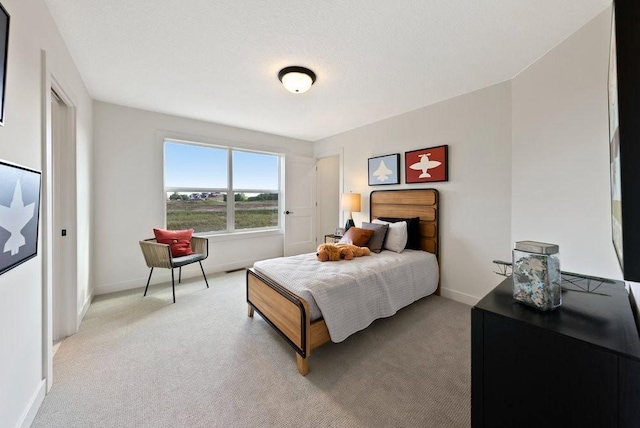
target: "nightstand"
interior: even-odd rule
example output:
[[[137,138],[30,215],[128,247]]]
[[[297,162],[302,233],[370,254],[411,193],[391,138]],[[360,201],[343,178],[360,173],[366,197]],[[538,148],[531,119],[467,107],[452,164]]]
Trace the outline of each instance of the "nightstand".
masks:
[[[328,235],[324,235],[324,243],[332,243],[330,244],[336,243],[343,237],[333,234],[326,234]]]

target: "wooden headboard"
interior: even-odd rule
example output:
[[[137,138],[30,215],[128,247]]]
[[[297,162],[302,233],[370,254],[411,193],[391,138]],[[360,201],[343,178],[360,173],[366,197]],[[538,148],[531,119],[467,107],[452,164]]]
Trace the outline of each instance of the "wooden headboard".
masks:
[[[420,217],[420,245],[423,250],[439,256],[438,201],[439,197],[437,189],[409,189],[407,190],[394,190],[372,191],[370,195],[370,220],[380,217]]]

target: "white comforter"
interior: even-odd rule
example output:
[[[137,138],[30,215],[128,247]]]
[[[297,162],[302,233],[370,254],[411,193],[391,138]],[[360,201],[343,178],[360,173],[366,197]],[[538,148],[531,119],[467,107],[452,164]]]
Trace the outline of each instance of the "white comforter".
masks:
[[[341,342],[352,334],[365,328],[376,319],[391,316],[400,309],[423,297],[432,294],[437,288],[439,272],[436,257],[432,254],[422,251],[406,250],[399,254],[389,251],[383,251],[379,254],[355,258],[349,261],[327,262],[318,262],[315,253],[272,259],[254,263],[255,270],[265,275],[309,302],[312,321],[323,316],[333,342]]]

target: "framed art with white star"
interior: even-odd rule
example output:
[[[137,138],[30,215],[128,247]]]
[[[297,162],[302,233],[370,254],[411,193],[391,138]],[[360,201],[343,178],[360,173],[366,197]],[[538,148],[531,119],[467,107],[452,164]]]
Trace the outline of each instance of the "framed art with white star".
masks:
[[[400,184],[400,179],[399,171],[400,167],[400,154],[391,154],[388,155],[370,158],[368,160],[368,182],[369,186],[379,185]]]
[[[443,145],[429,148],[405,152],[405,173],[406,183],[414,183],[433,182],[448,181],[448,167],[447,163],[448,153],[448,145]]]
[[[0,161],[0,275],[36,256],[37,252],[41,179],[41,172],[21,166]]]

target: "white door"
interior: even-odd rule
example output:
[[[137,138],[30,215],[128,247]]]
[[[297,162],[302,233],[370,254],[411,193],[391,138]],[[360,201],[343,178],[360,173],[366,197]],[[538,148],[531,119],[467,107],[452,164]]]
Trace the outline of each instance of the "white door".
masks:
[[[71,208],[73,203],[71,191],[72,187],[70,175],[72,168],[68,147],[69,135],[69,108],[53,90],[51,100],[51,120],[53,167],[52,175],[53,191],[53,228],[52,232],[53,250],[52,266],[53,272],[52,297],[52,326],[53,342],[58,341],[76,332],[75,301],[73,291],[73,254],[71,246],[71,231],[69,220],[72,214]]]
[[[284,252],[285,256],[314,252],[316,248],[315,207],[315,172],[315,159],[295,156],[285,156],[285,189],[284,212],[285,225]]]

